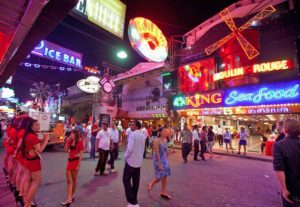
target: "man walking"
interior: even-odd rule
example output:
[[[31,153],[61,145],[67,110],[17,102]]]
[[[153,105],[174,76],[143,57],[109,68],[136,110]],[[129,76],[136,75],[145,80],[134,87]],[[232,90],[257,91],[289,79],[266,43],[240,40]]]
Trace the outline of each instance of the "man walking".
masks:
[[[300,131],[300,125],[299,121],[290,119],[292,120],[286,120],[283,125],[285,136],[282,140],[275,143],[274,146],[274,152],[273,167],[275,171],[281,188],[282,202],[283,207],[300,207],[300,154],[300,137],[299,139]]]
[[[139,187],[140,177],[140,170],[142,163],[146,137],[141,130],[141,124],[139,121],[135,121],[131,124],[133,133],[132,131],[131,135],[129,140],[128,138],[128,145],[124,156],[125,158],[125,166],[123,176],[123,182],[128,203],[128,207],[133,206],[140,206],[138,205],[137,196]]]
[[[99,175],[98,171],[99,172],[100,170],[100,175],[107,175],[103,172],[105,172],[105,168],[107,160],[110,150],[110,145],[112,142],[111,136],[110,135],[108,131],[108,123],[102,122],[102,130],[99,131],[96,137],[96,147],[98,148],[99,156],[98,162],[96,167],[95,170],[95,176]]]
[[[198,125],[194,125],[193,129],[193,133],[194,147],[194,160],[197,161],[198,161],[198,157],[197,157],[199,153],[199,141],[200,143],[199,134],[199,129]]]
[[[113,142],[113,148],[110,152],[110,159],[109,163],[111,166],[111,172],[116,172],[115,168],[114,167],[114,163],[115,159],[117,159],[119,151],[119,132],[117,128],[116,129],[116,125],[114,121],[112,124],[112,128],[109,131],[111,137]]]
[[[90,155],[90,159],[95,159],[95,148],[96,150],[95,144],[96,140],[96,136],[100,129],[99,124],[98,126],[98,121],[94,121],[92,126],[91,129],[91,140],[90,138],[91,146]]]
[[[182,142],[182,156],[185,164],[186,163],[188,162],[187,158],[192,149],[192,133],[190,129],[188,129],[188,127],[187,123],[184,123],[184,128],[181,132],[180,135]]]

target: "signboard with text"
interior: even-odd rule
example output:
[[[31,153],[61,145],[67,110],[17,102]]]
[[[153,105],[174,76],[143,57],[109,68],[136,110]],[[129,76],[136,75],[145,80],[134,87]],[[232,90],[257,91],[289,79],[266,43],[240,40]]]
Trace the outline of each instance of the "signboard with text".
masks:
[[[251,74],[257,74],[270,72],[277,71],[281,71],[291,69],[294,67],[293,61],[291,60],[279,60],[281,61],[276,61],[261,63],[250,66],[241,67],[228,70],[216,73],[213,76],[213,80],[216,81],[222,80],[235,77],[240,76]]]
[[[90,22],[96,25],[113,34],[122,39],[123,38],[125,19],[126,9],[126,5],[119,0],[79,0],[78,4],[73,10],[81,16]]]
[[[49,59],[58,62],[71,66],[78,68],[82,68],[82,54],[68,49],[58,45],[45,40],[42,40],[39,45],[35,47],[33,51],[31,53],[35,55]]]
[[[246,86],[234,88],[229,88],[221,91],[217,91],[208,93],[197,93],[191,96],[178,95],[173,98],[173,109],[201,109],[206,108],[227,107],[250,106],[268,105],[277,104],[296,103],[300,103],[300,80],[295,81],[283,82],[271,84],[257,85]]]

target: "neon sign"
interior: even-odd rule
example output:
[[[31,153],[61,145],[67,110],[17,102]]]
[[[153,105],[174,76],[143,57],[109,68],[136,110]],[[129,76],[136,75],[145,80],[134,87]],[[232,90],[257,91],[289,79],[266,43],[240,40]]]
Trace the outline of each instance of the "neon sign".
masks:
[[[213,78],[215,82],[216,81],[234,77],[240,76],[248,74],[254,74],[270,72],[282,70],[286,70],[291,69],[294,67],[293,61],[291,60],[281,60],[279,61],[267,62],[265,63],[255,64],[251,66],[242,67],[224,71],[214,74]]]
[[[35,47],[33,51],[31,53],[38,56],[42,57],[59,62],[68,65],[79,68],[83,67],[82,66],[82,54],[73,51],[65,48],[58,45],[45,40],[42,40],[39,45]]]
[[[100,89],[99,80],[101,79],[95,76],[90,76],[85,79],[82,79],[77,82],[77,87],[82,91],[88,93],[97,93],[99,90]]]
[[[140,17],[136,17],[138,18],[131,19],[129,23],[128,32],[130,42],[133,48],[144,58],[149,61],[159,62],[163,62],[167,58],[168,54],[168,46],[167,41],[161,30],[154,23],[147,19]]]
[[[235,89],[233,90],[227,90],[225,93],[225,105],[231,106],[236,105],[242,106],[245,105],[255,105],[268,103],[270,104],[279,103],[283,103],[287,101],[300,101],[299,90],[299,86],[300,84],[298,80],[297,82],[289,82],[285,83],[268,85],[258,86],[253,86]]]
[[[195,108],[199,109],[221,107],[226,107],[243,106],[241,107],[250,106],[264,105],[273,104],[300,103],[300,80],[293,81],[270,84],[260,85],[256,85],[233,88],[225,89],[225,90],[207,93],[195,94],[191,96],[178,95],[173,98],[173,107],[179,109],[195,109]],[[233,113],[229,109],[228,114]]]
[[[187,96],[179,95],[174,98],[173,102],[173,106],[179,108],[185,107],[189,107],[196,108],[206,106],[214,106],[219,105],[222,101],[222,97],[221,93],[217,92],[213,93],[199,94],[196,94],[192,96]]]
[[[125,18],[126,9],[126,5],[119,0],[80,0],[74,9],[74,10],[79,13],[86,18],[91,22],[111,33],[119,37],[119,38],[123,38]]]

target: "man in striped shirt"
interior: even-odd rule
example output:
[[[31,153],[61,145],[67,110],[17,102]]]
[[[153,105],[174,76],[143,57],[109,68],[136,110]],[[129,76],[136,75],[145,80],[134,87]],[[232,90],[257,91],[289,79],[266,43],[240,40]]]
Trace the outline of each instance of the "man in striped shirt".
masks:
[[[282,203],[284,207],[300,207],[300,137],[299,139],[300,131],[300,124],[298,121],[289,119],[284,122],[284,132],[286,137],[280,141],[279,141],[274,144],[274,153],[273,166],[275,171],[281,188],[282,198]]]

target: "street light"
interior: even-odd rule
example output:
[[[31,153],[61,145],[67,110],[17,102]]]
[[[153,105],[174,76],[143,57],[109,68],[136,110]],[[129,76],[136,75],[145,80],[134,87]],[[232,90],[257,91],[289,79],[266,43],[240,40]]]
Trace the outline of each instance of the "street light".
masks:
[[[120,59],[124,59],[128,57],[127,53],[124,51],[122,50],[118,52],[117,55]]]

